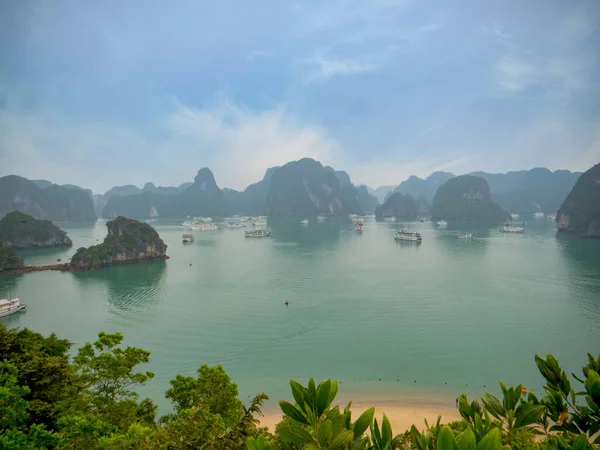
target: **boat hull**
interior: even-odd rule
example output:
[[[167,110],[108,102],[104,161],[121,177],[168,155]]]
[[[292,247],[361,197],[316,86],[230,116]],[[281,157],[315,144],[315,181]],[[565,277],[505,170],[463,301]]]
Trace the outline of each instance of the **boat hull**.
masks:
[[[4,317],[15,313],[20,311],[26,309],[26,304],[22,304],[17,307],[6,311],[1,311],[0,313],[0,317]]]

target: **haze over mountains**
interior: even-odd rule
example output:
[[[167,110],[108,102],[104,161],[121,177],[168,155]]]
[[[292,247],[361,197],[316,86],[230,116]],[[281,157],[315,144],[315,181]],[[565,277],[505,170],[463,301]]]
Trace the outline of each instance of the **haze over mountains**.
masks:
[[[421,215],[428,214],[438,188],[456,176],[448,172],[435,172],[425,179],[412,176],[395,186],[383,186],[374,190],[366,186],[355,186],[347,173],[322,164],[309,157],[280,166],[267,169],[262,180],[250,185],[242,191],[219,187],[210,168],[200,169],[193,182],[185,182],[175,187],[158,187],[149,181],[141,188],[133,185],[115,186],[103,194],[93,194],[90,190],[70,185],[57,185],[45,180],[29,180],[13,175],[0,178],[0,217],[13,210],[21,210],[37,218],[58,221],[80,221],[95,220],[96,216],[107,218],[123,215],[137,218],[198,216],[202,215],[219,217],[234,214],[285,216],[313,216],[321,214],[339,216],[355,213],[375,213],[378,206],[393,194],[401,194],[411,199],[397,198],[388,211],[399,211],[400,205],[411,205],[409,210]],[[544,167],[525,171],[518,171],[501,174],[474,172],[469,175],[484,179],[489,186],[492,199],[506,211],[524,213],[557,211],[581,174],[563,170],[552,172]],[[381,209],[378,214],[386,215]]]

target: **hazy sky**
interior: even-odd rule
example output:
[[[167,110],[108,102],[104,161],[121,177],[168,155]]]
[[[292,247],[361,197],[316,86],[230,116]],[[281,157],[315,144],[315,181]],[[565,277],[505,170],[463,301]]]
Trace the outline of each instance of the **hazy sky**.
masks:
[[[63,183],[74,183],[101,192],[114,185],[152,181],[158,185],[175,185],[192,179],[201,166],[211,167],[220,187],[241,188],[262,178],[265,168],[308,156],[349,172],[354,182],[372,185],[396,184],[411,175],[425,176],[438,169],[462,173],[478,169],[496,172],[540,166],[584,170],[600,161],[600,1],[531,0],[465,1],[380,0],[250,1],[147,0],[115,1],[6,0],[0,2],[0,176],[11,173]]]

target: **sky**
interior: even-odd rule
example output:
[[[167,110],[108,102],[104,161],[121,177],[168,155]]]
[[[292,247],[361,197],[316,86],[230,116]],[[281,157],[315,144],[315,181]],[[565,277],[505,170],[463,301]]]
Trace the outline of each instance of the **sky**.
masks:
[[[153,183],[168,186],[191,181],[201,167],[210,167],[219,186],[240,189],[263,178],[266,168],[309,156],[350,174],[354,184],[395,185],[412,175],[424,177],[439,169],[459,174],[477,170],[497,172],[543,167],[584,171],[600,161],[600,0],[450,0],[442,2],[423,0],[208,1],[194,0],[144,0],[87,2],[60,0],[0,1],[0,176],[10,174],[79,185],[101,193],[115,185]]]

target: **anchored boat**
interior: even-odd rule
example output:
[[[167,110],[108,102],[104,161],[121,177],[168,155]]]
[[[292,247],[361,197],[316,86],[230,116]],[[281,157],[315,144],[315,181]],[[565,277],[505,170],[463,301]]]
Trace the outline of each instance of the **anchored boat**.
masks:
[[[505,233],[524,233],[524,226],[512,225],[511,225],[509,221],[507,221],[504,227],[498,231]]]
[[[395,233],[394,239],[400,241],[405,241],[420,242],[422,241],[422,237],[421,233],[417,232],[412,232],[404,230],[400,230]]]
[[[436,225],[439,227],[447,227],[448,223],[448,222],[444,220],[441,220],[436,223]]]
[[[20,303],[20,299],[17,298],[13,299],[4,299],[0,300],[0,317],[4,317],[17,312],[26,308],[26,304]]]
[[[182,241],[184,243],[190,243],[194,242],[194,235],[192,234],[183,234]]]
[[[356,224],[355,222],[354,230],[357,232],[362,233],[363,231],[363,223],[361,222],[357,222]]]
[[[462,239],[472,239],[473,237],[471,233],[457,233],[456,236],[457,238]]]
[[[269,237],[271,233],[271,232],[264,229],[258,229],[254,230],[249,230],[245,231],[245,237],[248,238],[252,238]]]
[[[309,223],[308,219],[304,218],[306,219],[303,219],[300,223],[303,225],[308,225]]]

